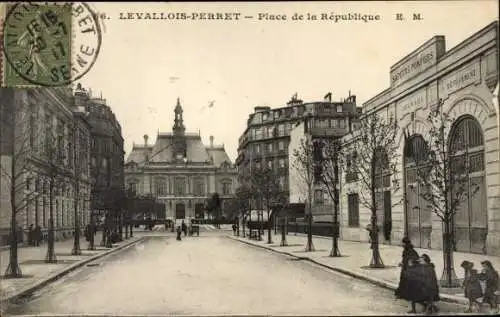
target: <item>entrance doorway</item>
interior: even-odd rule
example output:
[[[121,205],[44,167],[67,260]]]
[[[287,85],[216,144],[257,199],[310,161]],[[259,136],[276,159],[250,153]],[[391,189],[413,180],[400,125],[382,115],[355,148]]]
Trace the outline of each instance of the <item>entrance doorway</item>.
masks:
[[[406,234],[415,247],[424,248],[431,248],[431,233],[432,229],[431,214],[428,204],[422,196],[425,192],[424,186],[418,181],[417,174],[417,170],[427,167],[427,154],[428,152],[427,145],[422,135],[416,134],[410,137],[406,140],[404,148],[405,192],[406,197],[405,206],[405,216]]]
[[[470,116],[465,116],[457,120],[450,134],[449,144],[449,148],[451,159],[451,175],[460,180],[452,182],[456,185],[465,185],[465,191],[459,190],[466,195],[455,213],[453,221],[455,250],[462,252],[480,253],[485,254],[486,250],[487,222],[487,200],[485,178],[484,147],[484,139],[481,127],[478,121],[474,118]],[[452,195],[458,193],[458,187],[452,189]]]
[[[185,219],[185,204],[181,203],[177,203],[176,206],[176,219]]]
[[[198,219],[203,219],[204,217],[204,204],[202,203],[196,203],[195,206],[195,218]]]

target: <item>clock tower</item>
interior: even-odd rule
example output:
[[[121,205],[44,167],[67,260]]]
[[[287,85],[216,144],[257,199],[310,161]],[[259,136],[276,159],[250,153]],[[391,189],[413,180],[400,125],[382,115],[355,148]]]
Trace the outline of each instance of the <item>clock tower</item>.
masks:
[[[173,132],[173,155],[174,160],[182,161],[185,158],[187,158],[187,147],[185,135],[185,127],[183,123],[183,111],[178,97],[176,106],[174,110],[175,117],[174,121]]]

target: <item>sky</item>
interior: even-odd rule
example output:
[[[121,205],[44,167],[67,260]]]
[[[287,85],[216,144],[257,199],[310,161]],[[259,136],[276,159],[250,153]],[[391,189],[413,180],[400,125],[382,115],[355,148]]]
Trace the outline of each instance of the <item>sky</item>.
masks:
[[[357,96],[358,106],[388,87],[390,67],[433,36],[444,35],[446,39],[446,50],[450,49],[498,18],[498,1],[473,0],[469,1],[358,1],[354,2],[228,3],[88,3],[102,18],[102,39],[101,50],[93,67],[79,82],[84,86],[92,89],[93,95],[105,98],[121,123],[127,157],[134,143],[143,144],[143,134],[149,135],[149,143],[155,142],[157,132],[172,132],[176,99],[180,99],[184,112],[184,121],[187,132],[201,132],[203,143],[208,144],[212,134],[215,144],[224,144],[229,157],[234,161],[237,155],[238,139],[245,129],[248,117],[256,106],[282,107],[296,92],[303,101],[320,101],[326,93],[331,92],[335,101],[347,97],[350,91]],[[240,13],[240,20],[156,20],[120,19],[120,15],[148,13]],[[374,16],[379,15],[379,19],[366,22],[358,20],[342,21],[320,20],[322,15],[357,13]],[[259,13],[277,16],[286,15],[286,20],[258,20]],[[304,15],[304,20],[291,20],[295,13]],[[307,20],[307,13],[316,15],[319,20]],[[396,13],[402,13],[406,19],[402,21],[396,19]],[[420,14],[421,20],[411,20],[412,14]],[[253,16],[251,20],[242,17]],[[213,100],[213,107],[207,107]]]

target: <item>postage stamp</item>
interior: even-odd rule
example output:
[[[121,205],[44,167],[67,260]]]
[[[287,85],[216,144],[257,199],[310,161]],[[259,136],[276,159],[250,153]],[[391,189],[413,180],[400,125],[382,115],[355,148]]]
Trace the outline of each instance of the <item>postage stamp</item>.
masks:
[[[87,4],[78,2],[70,2],[66,3],[21,3],[7,5],[3,26],[2,43],[2,49],[4,56],[2,76],[2,86],[9,87],[43,86],[47,87],[62,86],[68,85],[82,77],[92,68],[99,54],[102,39],[100,26],[96,15]]]

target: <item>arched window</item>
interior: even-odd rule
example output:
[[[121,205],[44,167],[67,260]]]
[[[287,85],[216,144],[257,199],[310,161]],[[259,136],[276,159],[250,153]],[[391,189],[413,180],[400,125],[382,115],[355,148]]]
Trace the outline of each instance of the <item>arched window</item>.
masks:
[[[404,146],[404,162],[405,198],[406,198],[404,206],[405,210],[405,223],[406,234],[415,246],[420,247],[427,248],[431,247],[431,241],[430,236],[432,228],[431,215],[431,211],[428,207],[429,203],[422,197],[427,189],[426,189],[423,183],[418,181],[418,172],[422,173],[428,165],[428,146],[422,135],[416,134],[407,139]]]
[[[459,191],[465,194],[465,199],[459,206],[455,212],[453,223],[455,250],[464,252],[485,253],[486,249],[487,219],[487,206],[485,176],[484,147],[484,137],[480,124],[474,117],[467,116],[458,119],[450,132],[449,143],[449,153],[451,161],[450,168],[450,181],[452,189],[452,195],[456,195]],[[466,183],[465,189],[465,193],[459,187]]]

